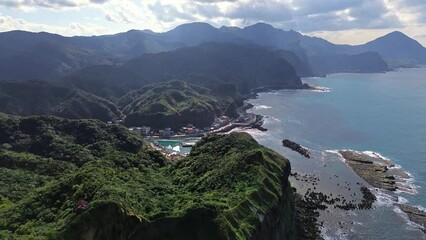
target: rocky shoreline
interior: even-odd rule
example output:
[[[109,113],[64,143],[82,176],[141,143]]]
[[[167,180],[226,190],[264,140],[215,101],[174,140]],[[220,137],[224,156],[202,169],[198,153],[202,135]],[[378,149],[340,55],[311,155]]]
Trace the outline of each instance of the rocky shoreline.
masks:
[[[404,204],[398,204],[399,208],[408,216],[409,220],[421,226],[421,230],[425,233],[426,233],[426,212],[423,211],[416,207],[411,206]]]
[[[397,187],[394,175],[390,174],[388,170],[391,165],[386,165],[375,162],[370,159],[366,155],[357,153],[353,151],[338,151],[346,161],[347,164],[362,178],[367,182],[374,187],[394,191],[398,188]]]
[[[293,188],[295,195],[295,224],[297,224],[295,230],[297,238],[295,239],[323,239],[322,235],[323,231],[327,231],[326,222],[325,224],[324,219],[320,220],[323,213],[329,213],[337,209],[345,211],[358,210],[366,210],[374,208],[373,204],[376,200],[375,195],[365,186],[361,183],[356,183],[357,187],[353,187],[352,195],[325,193],[319,191],[317,187],[320,181],[320,178],[310,174],[294,172],[290,176],[295,181],[307,184],[307,187]],[[354,223],[347,223],[339,222],[339,227],[343,229]]]
[[[394,170],[390,169],[395,166],[389,161],[378,156],[374,157],[352,151],[338,151],[346,161],[349,166],[362,178],[367,182],[374,187],[387,190],[394,191],[402,188],[398,184],[401,179],[408,179],[409,175],[401,170]],[[426,212],[416,207],[405,204],[400,204],[396,203],[395,205],[403,212],[407,215],[409,220],[419,225],[421,230],[426,234]]]
[[[304,197],[295,191],[297,190],[293,188],[294,194],[295,210],[295,214],[294,231],[295,239],[300,239],[313,240],[322,239],[321,235],[320,226],[318,222],[318,218],[319,214],[317,205],[304,199]]]
[[[282,142],[283,146],[288,148],[299,153],[303,156],[307,158],[310,158],[310,155],[309,150],[301,146],[301,145],[287,139],[284,139]]]

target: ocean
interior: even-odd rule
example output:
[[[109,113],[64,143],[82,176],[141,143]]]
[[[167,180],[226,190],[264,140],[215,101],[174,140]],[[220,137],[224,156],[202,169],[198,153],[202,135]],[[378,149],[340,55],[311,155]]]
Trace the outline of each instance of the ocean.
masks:
[[[263,126],[269,130],[265,132],[250,130],[251,134],[262,144],[282,154],[291,161],[293,171],[321,179],[315,189],[319,191],[349,196],[356,186],[356,182],[368,185],[348,167],[336,150],[347,149],[373,154],[378,154],[388,159],[409,173],[412,178],[406,183],[412,190],[392,192],[370,188],[378,198],[373,209],[348,211],[333,209],[328,209],[321,213],[320,221],[324,221],[323,236],[328,239],[426,239],[425,234],[401,212],[395,203],[403,203],[426,208],[426,68],[402,69],[386,73],[360,74],[347,73],[330,75],[324,78],[307,78],[302,80],[312,86],[324,87],[325,91],[299,90],[284,90],[265,93],[260,93],[258,98],[248,101],[256,106],[248,111],[265,116],[265,122]],[[281,145],[282,139],[290,139],[310,149],[313,158],[307,159]],[[312,187],[304,182],[292,179],[292,184],[301,189]]]

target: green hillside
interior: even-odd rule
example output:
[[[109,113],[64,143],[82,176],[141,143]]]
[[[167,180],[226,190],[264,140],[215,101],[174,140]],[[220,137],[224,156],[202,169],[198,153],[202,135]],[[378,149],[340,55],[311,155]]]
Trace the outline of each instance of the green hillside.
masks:
[[[250,94],[252,89],[262,87],[285,88],[304,88],[301,81],[292,65],[272,51],[258,46],[245,44],[240,45],[228,43],[210,43],[194,47],[178,49],[174,51],[151,54],[145,54],[128,62],[121,66],[100,66],[88,67],[65,78],[66,82],[82,90],[110,99],[115,99],[130,91],[140,88],[148,84],[169,81],[175,79],[185,81],[189,83],[209,88],[215,88],[220,85],[227,84],[234,84],[240,94]]]
[[[51,115],[75,119],[87,118],[108,121],[121,118],[121,113],[114,104],[102,98],[86,92],[79,90],[57,85],[47,82],[35,80],[29,80],[27,81],[0,81],[0,112],[11,114],[24,116],[33,115]]]
[[[118,100],[118,105],[126,116],[125,121],[125,125],[130,126],[137,126],[146,125],[157,128],[169,127],[176,128],[184,126],[190,122],[200,127],[209,126],[214,120],[215,116],[219,116],[227,112],[232,112],[227,108],[233,108],[235,116],[235,106],[234,101],[235,95],[215,97],[211,96],[211,90],[196,86],[180,81],[170,81],[170,82],[148,85],[139,90],[133,91],[127,94]]]
[[[119,126],[107,126],[97,121],[79,120],[67,120],[50,117],[37,117],[23,118],[0,115],[0,182],[0,239],[7,239],[141,239],[246,239],[255,236],[281,238],[288,237],[292,230],[293,207],[292,192],[287,179],[290,172],[289,162],[279,155],[263,147],[247,134],[238,133],[222,136],[208,136],[197,144],[189,156],[173,163],[169,162],[157,153],[145,147],[141,139]]]

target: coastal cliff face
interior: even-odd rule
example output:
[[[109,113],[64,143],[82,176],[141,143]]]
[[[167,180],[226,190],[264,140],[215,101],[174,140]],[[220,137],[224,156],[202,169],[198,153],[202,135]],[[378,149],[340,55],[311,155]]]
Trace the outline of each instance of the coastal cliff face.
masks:
[[[139,137],[128,132],[124,128],[106,125],[96,121],[73,121],[49,117],[20,118],[1,115],[0,122],[0,183],[0,239],[7,239],[181,239],[289,239],[293,230],[293,194],[287,178],[290,172],[290,163],[278,154],[260,145],[249,134],[235,133],[220,136],[214,135],[203,138],[193,149],[189,156],[175,162],[170,162],[159,154],[147,148]],[[104,141],[105,145],[95,144],[99,141]],[[10,182],[19,183],[19,188]]]
[[[105,202],[94,206],[86,212],[77,217],[71,225],[60,235],[65,239],[74,239],[83,237],[85,239],[224,239],[291,239],[293,232],[293,217],[294,213],[293,192],[288,181],[290,170],[289,162],[270,150],[260,146],[248,134],[233,134],[225,136],[208,136],[195,146],[189,157],[181,160],[165,171],[172,175],[172,182],[184,191],[184,195],[176,196],[180,206],[168,206],[172,209],[182,208],[172,216],[166,212],[147,220],[138,214],[130,213],[128,208],[121,206],[115,202]],[[252,149],[249,153],[240,149]],[[113,221],[105,221],[105,215],[109,219]]]

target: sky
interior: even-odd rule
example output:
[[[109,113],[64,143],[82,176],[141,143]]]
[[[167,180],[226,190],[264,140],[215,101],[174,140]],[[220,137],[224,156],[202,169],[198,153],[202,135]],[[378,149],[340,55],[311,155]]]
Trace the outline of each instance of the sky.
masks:
[[[292,29],[307,35],[321,37],[335,43],[360,44],[367,42],[392,31],[398,30],[414,38],[426,46],[426,0],[0,0],[0,32],[14,30],[24,30],[36,32],[44,31],[68,36],[83,35],[87,36],[109,34],[127,31],[131,29],[150,29],[157,32],[168,31],[181,24],[192,22],[206,22],[216,27],[225,26],[244,27],[258,22],[262,22],[270,24],[277,28],[288,30]]]

